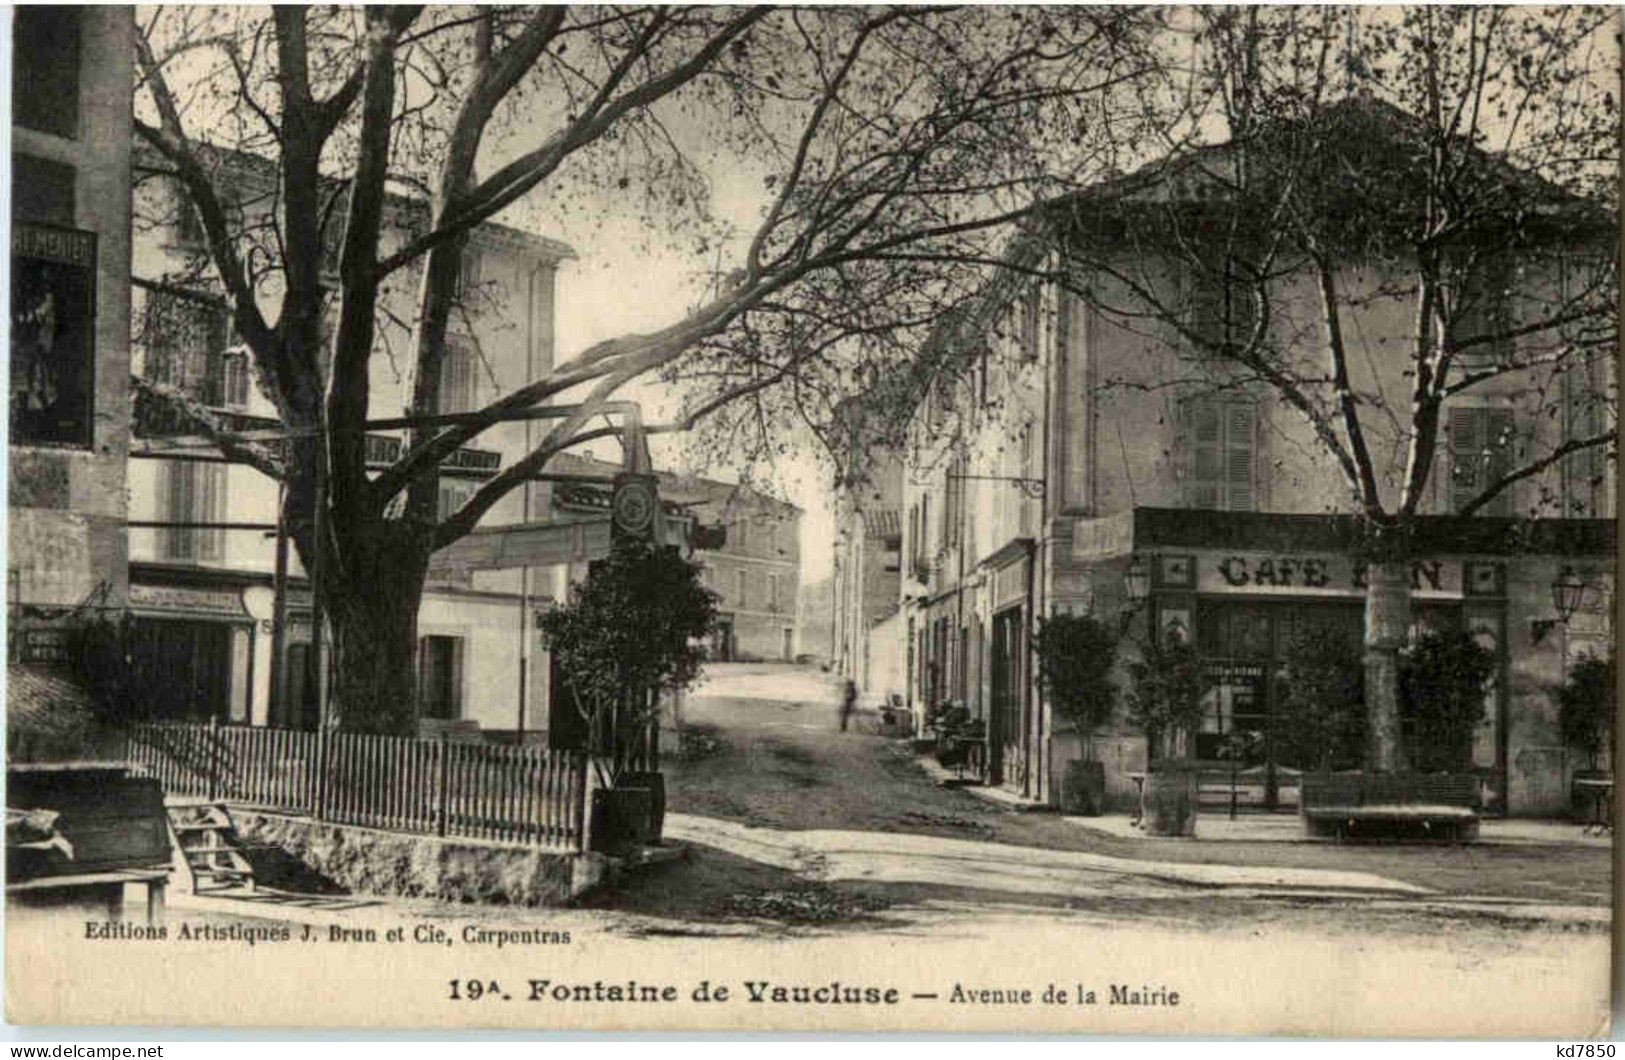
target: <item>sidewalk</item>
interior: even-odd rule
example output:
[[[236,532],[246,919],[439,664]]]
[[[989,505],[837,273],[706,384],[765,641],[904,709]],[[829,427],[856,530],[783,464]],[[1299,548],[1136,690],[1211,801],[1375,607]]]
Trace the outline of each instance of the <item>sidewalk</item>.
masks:
[[[1196,837],[1198,841],[1336,844],[1335,838],[1308,836],[1296,813],[1241,813],[1232,819],[1227,810],[1206,809],[1198,815]],[[1609,849],[1614,845],[1611,834],[1588,834],[1582,822],[1538,819],[1505,819],[1488,817],[1481,819],[1480,836],[1475,845],[1510,846],[1564,846]],[[939,783],[950,782],[960,785],[960,789],[982,800],[1016,810],[1045,811],[1048,807],[1008,790],[960,780],[954,772],[943,767],[929,756],[921,755],[916,760],[925,773]],[[1129,814],[1119,813],[1093,817],[1060,817],[1067,823],[1084,830],[1121,839],[1152,839],[1139,830]]]

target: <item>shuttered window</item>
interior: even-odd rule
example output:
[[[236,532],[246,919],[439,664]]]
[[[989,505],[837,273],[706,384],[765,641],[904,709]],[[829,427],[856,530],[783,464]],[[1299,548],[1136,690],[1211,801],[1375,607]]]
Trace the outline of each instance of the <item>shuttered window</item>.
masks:
[[[1489,486],[1511,471],[1513,420],[1511,410],[1483,407],[1453,407],[1448,412],[1449,443],[1451,456],[1450,511],[1460,512]],[[1513,510],[1513,489],[1507,488],[1474,513],[1489,516],[1510,516]]]
[[[440,367],[441,372],[439,411],[447,414],[471,411],[475,408],[476,384],[476,358],[472,349],[467,343],[448,337]]]
[[[1257,406],[1251,401],[1195,398],[1181,405],[1182,446],[1185,452],[1184,505],[1190,508],[1247,511],[1256,509],[1254,473],[1257,427]]]
[[[474,493],[473,484],[455,481],[441,480],[438,488],[437,519],[442,522],[462,507]]]
[[[1597,445],[1568,454],[1562,461],[1563,517],[1604,517],[1608,445]],[[1564,443],[1582,441],[1599,436],[1607,430],[1608,414],[1606,390],[1599,382],[1593,380],[1593,367],[1579,363],[1564,373]]]
[[[163,462],[160,483],[164,521],[180,523],[219,522],[224,521],[226,468],[219,464],[175,460]],[[165,560],[218,561],[224,557],[224,530],[168,527],[159,531],[159,551]]]

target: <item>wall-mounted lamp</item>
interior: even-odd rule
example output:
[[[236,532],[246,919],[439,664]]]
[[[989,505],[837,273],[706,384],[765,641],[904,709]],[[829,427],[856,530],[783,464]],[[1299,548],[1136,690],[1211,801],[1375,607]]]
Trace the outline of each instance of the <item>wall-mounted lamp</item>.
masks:
[[[1150,573],[1142,557],[1136,554],[1132,556],[1123,576],[1126,595],[1130,603],[1141,604],[1148,598],[1150,587]]]
[[[1124,608],[1121,617],[1121,633],[1126,633],[1133,618],[1145,604],[1150,595],[1150,572],[1143,558],[1137,554],[1132,556],[1123,574],[1124,588],[1128,606]]]
[[[1553,619],[1535,620],[1531,622],[1531,643],[1538,645],[1555,626],[1565,625],[1582,604],[1586,582],[1572,567],[1564,566],[1551,584],[1552,604],[1557,617]]]

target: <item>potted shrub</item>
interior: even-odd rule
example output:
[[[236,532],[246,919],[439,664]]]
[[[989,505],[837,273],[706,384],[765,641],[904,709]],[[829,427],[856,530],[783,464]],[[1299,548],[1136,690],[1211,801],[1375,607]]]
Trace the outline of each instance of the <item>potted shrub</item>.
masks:
[[[1288,642],[1276,680],[1272,738],[1276,760],[1295,764],[1303,770],[1299,795],[1301,814],[1320,801],[1347,802],[1349,797],[1335,793],[1359,781],[1355,778],[1335,778],[1334,771],[1358,770],[1363,760],[1365,738],[1364,669],[1359,639],[1333,628],[1312,625]]]
[[[1465,773],[1471,770],[1473,741],[1477,728],[1485,722],[1485,689],[1495,670],[1495,654],[1480,644],[1466,630],[1450,628],[1425,632],[1401,654],[1398,679],[1401,714],[1414,769],[1424,773]]]
[[[1563,684],[1556,691],[1560,729],[1566,746],[1577,749],[1584,754],[1586,765],[1574,771],[1574,779],[1605,779],[1611,776],[1612,745],[1611,738],[1616,685],[1615,655],[1611,652],[1605,660],[1589,654],[1582,657],[1573,664]],[[1576,813],[1595,813],[1597,799],[1605,797],[1599,789],[1574,787],[1571,791],[1571,805]]]
[[[1144,732],[1147,742],[1148,768],[1142,789],[1141,827],[1151,835],[1194,836],[1199,794],[1199,775],[1188,755],[1192,733],[1201,720],[1202,700],[1212,685],[1196,647],[1172,628],[1160,639],[1142,644],[1141,659],[1128,666],[1131,682],[1127,699],[1129,720]]]
[[[717,622],[717,597],[700,583],[697,566],[683,559],[675,548],[655,548],[636,542],[622,542],[604,559],[591,563],[587,579],[572,588],[569,604],[542,615],[541,628],[587,726],[591,759],[598,784],[593,794],[590,829],[594,849],[617,852],[660,836],[665,786],[651,751],[661,695],[690,685],[699,676],[705,645]]]
[[[1095,759],[1094,732],[1111,718],[1117,689],[1111,679],[1116,655],[1116,638],[1106,624],[1086,615],[1056,615],[1041,621],[1034,642],[1040,688],[1057,716],[1069,722],[1083,741],[1084,757],[1069,762],[1061,781],[1060,804],[1063,813],[1096,816],[1105,811],[1104,764]]]

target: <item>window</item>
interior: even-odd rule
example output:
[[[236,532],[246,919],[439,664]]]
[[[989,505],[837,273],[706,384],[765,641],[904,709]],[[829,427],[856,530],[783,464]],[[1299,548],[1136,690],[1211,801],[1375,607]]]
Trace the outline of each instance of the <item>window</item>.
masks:
[[[1184,478],[1184,504],[1190,508],[1247,511],[1255,508],[1254,474],[1257,410],[1253,402],[1196,397],[1181,405],[1181,442],[1187,457]]]
[[[1508,336],[1514,327],[1512,304],[1513,266],[1505,256],[1497,256],[1465,276],[1452,320],[1451,339],[1457,343],[1470,343],[1459,355],[1466,368],[1483,368],[1511,360],[1515,352],[1515,341]]]
[[[966,476],[968,472],[968,459],[962,451],[956,455],[949,468],[946,481],[944,512],[944,541],[949,546],[956,546],[962,543],[962,535],[965,513]]]
[[[767,583],[768,593],[768,611],[776,612],[780,609],[779,588],[779,576],[775,574],[769,574]]]
[[[133,304],[136,308],[133,342],[143,353],[143,375],[147,380],[180,389],[199,401],[212,402],[220,398],[216,391],[220,381],[210,376],[220,369],[230,327],[224,306],[214,298],[136,284]]]
[[[445,720],[458,720],[462,714],[463,637],[430,635],[419,640],[419,679],[418,686],[419,716],[426,718]]]
[[[1450,511],[1458,512],[1511,470],[1513,420],[1511,410],[1485,407],[1453,407],[1448,410],[1449,443],[1451,458]],[[1507,488],[1475,511],[1487,516],[1509,516],[1512,512],[1513,489]]]
[[[81,46],[81,10],[67,6],[29,6],[13,9],[13,121],[16,125],[70,139],[77,138],[79,121]]]
[[[471,411],[476,408],[476,357],[470,345],[463,341],[448,336],[440,365],[440,375],[439,412],[444,413],[455,413]]]
[[[743,570],[736,571],[736,598],[734,602],[736,607],[743,609],[747,604],[747,594],[746,590],[747,580],[747,572]]]
[[[443,479],[439,482],[437,508],[437,521],[443,521],[460,509],[475,492],[475,487],[472,483]]]
[[[1020,299],[1018,305],[1017,335],[1020,357],[1026,361],[1038,358],[1040,330],[1039,326],[1041,297],[1039,290],[1035,287],[1027,291]]]
[[[480,250],[472,245],[467,245],[460,259],[458,271],[454,283],[454,298],[459,301],[465,300],[470,290],[478,288],[482,281],[483,262]]]
[[[1608,445],[1596,445],[1568,454],[1562,461],[1562,516],[1578,518],[1605,516],[1605,497]],[[1598,437],[1608,429],[1608,408],[1604,387],[1593,380],[1592,365],[1578,364],[1564,373],[1564,443]]]
[[[1019,514],[1018,537],[1033,537],[1033,502],[1028,492],[1032,488],[1031,483],[1036,477],[1034,468],[1035,462],[1036,432],[1030,420],[1021,427],[1018,437],[1019,462],[1017,476],[1024,481],[1015,484],[1016,490],[1014,498]]]
[[[224,521],[225,505],[226,469],[225,465],[186,460],[169,460],[162,463],[159,478],[161,519],[168,522],[184,523],[219,522]],[[159,532],[159,553],[164,560],[203,561],[220,561],[224,552],[224,530],[215,528],[164,527]]]
[[[743,552],[748,551],[749,527],[749,522],[748,518],[742,517],[737,520],[735,528],[737,532],[736,534],[738,551]]]
[[[1225,350],[1240,350],[1249,342],[1256,317],[1253,293],[1243,279],[1235,274],[1227,263],[1225,274],[1217,276],[1204,274],[1193,278],[1189,292],[1187,325],[1192,333]]]
[[[251,370],[248,351],[238,348],[227,351],[222,359],[220,390],[220,399],[222,404],[229,407],[242,408],[248,406],[251,383]]]

